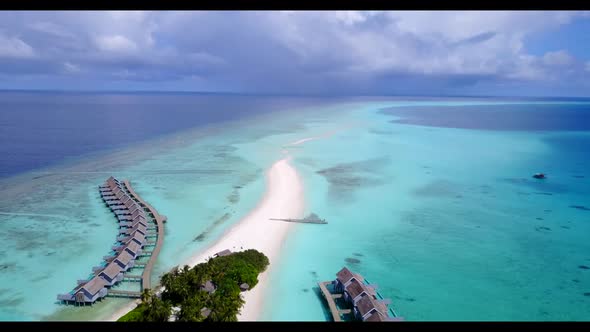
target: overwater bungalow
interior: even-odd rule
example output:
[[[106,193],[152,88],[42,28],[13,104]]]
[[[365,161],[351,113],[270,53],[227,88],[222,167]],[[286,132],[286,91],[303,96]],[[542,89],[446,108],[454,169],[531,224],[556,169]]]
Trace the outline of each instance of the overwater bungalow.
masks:
[[[143,211],[143,208],[138,205],[140,204],[135,204],[130,208],[129,209],[129,213],[132,214],[136,212],[137,211]]]
[[[127,242],[128,240],[133,238],[139,235],[145,238],[145,234],[140,233],[142,232],[136,231],[132,231],[129,235],[124,237],[122,240],[122,242]],[[144,240],[147,241],[147,238]]]
[[[138,215],[133,219],[131,223],[132,227],[134,227],[139,224],[140,224],[147,227],[148,225],[146,218],[142,215]]]
[[[120,225],[121,227],[125,227],[132,228],[138,225],[148,226],[148,222],[147,222],[146,218],[141,215],[139,215],[134,219],[129,221],[121,222]]]
[[[140,233],[141,232],[135,232],[125,243],[125,244],[129,244],[132,241],[137,243],[141,245],[142,246],[145,244],[146,240],[145,235]]]
[[[365,321],[370,316],[374,314],[379,314],[383,318],[387,318],[388,316],[387,310],[387,306],[373,299],[372,296],[362,296],[356,303],[353,309],[355,316],[360,320]]]
[[[82,303],[93,303],[97,300],[103,298],[107,295],[106,282],[105,280],[99,277],[94,277],[88,282],[83,285],[75,291],[73,297],[70,301],[74,301],[79,304]]]
[[[115,192],[117,192],[122,189],[121,188],[119,185],[110,185],[104,189],[108,189],[111,194],[115,194]]]
[[[146,239],[144,235],[139,232],[135,232],[135,233],[129,236],[123,237],[120,241],[121,244],[115,245],[111,248],[114,250],[118,252],[122,251],[125,247],[130,245],[132,243],[136,243],[142,247],[146,243]]]
[[[359,275],[351,272],[348,268],[344,267],[336,274],[337,277],[335,281],[333,282],[335,290],[338,292],[343,292],[346,286],[347,286],[352,282],[355,280],[362,282],[365,280]]]
[[[126,271],[134,266],[134,257],[128,252],[124,250],[114,259],[114,261],[113,262],[119,265],[122,271]]]
[[[101,197],[105,198],[112,197],[110,196],[114,197],[116,195],[114,194],[113,193],[111,189],[106,190],[102,191],[99,193]]]
[[[124,204],[126,207],[129,215],[132,215],[135,211],[137,208],[137,204]]]
[[[145,211],[142,210],[144,209],[139,209],[141,210],[134,210],[131,214],[133,220],[139,216],[143,217],[145,220],[146,216]]]
[[[127,196],[127,193],[126,193],[122,191],[118,192],[120,193],[115,194],[116,197],[121,200],[123,198]]]
[[[109,205],[109,208],[113,211],[119,210],[123,210],[128,211],[127,208],[119,202],[118,203],[113,205]],[[128,213],[130,212],[126,212]]]
[[[113,194],[110,192],[106,193],[102,193],[101,195],[101,198],[104,200],[110,200],[117,199],[117,197]]]
[[[99,273],[99,276],[103,278],[106,282],[106,285],[111,286],[118,282],[123,280],[123,271],[122,273],[121,268],[116,262],[112,262],[108,264],[106,268]]]
[[[132,241],[123,249],[128,252],[135,258],[136,258],[142,253],[142,246],[136,242]]]
[[[100,192],[100,196],[104,199],[109,199],[116,198],[116,194],[111,191],[103,191],[105,192]]]
[[[105,200],[106,205],[110,207],[115,206],[124,206],[120,201],[119,199],[115,198],[109,200]]]
[[[133,200],[131,199],[124,203],[128,208],[130,208],[138,204]]]
[[[117,187],[116,187],[112,189],[112,193],[113,195],[117,195],[118,193],[123,192],[121,188]]]
[[[363,297],[370,296],[369,292],[367,290],[359,281],[355,279],[350,282],[345,288],[343,295],[345,301],[355,304]]]
[[[141,224],[137,224],[137,225],[131,228],[126,228],[121,230],[120,233],[121,234],[132,234],[136,232],[138,232],[144,235],[144,236],[147,235],[147,226]]]
[[[119,185],[120,184],[116,181],[118,180],[111,181],[107,180],[104,184],[100,185],[99,186],[99,190],[102,189],[112,189],[114,187]]]
[[[117,179],[112,176],[111,176],[104,182],[107,184],[118,184],[120,183]]]
[[[126,214],[124,215],[117,215],[117,218],[119,222],[123,222],[130,221],[132,220],[131,215]]]
[[[129,211],[126,209],[122,209],[124,210],[113,210],[113,211],[117,216],[122,215],[130,215]]]
[[[364,322],[381,322],[388,321],[392,320],[391,317],[385,317],[381,314],[379,312],[375,312],[371,314],[370,314],[365,318],[361,320]]]
[[[376,291],[377,285],[367,283],[361,275],[351,272],[348,268],[344,267],[336,275],[336,279],[332,281],[327,281],[319,283],[321,293],[327,302],[334,321],[342,321],[342,315],[347,311],[352,313],[352,318],[356,320],[367,321],[385,321],[402,320],[391,310],[392,316],[389,315],[389,310],[388,305],[392,302],[388,299],[384,299]],[[335,299],[341,297],[351,309],[341,310],[337,305]],[[332,291],[327,287],[330,283],[333,287]]]
[[[121,200],[122,203],[125,204],[128,202],[126,201],[132,200],[130,196],[129,195],[125,195]]]

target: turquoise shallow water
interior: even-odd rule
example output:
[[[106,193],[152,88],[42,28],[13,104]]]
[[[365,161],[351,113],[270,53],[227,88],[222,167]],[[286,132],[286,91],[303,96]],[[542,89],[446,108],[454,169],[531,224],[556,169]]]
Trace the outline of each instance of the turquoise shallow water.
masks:
[[[278,153],[268,157],[248,160],[240,156],[238,145],[277,132],[283,133],[297,128],[276,115],[253,117],[252,122],[230,122],[158,138],[104,154],[81,157],[62,164],[2,180],[0,205],[1,237],[5,243],[0,256],[3,273],[0,277],[3,286],[0,292],[0,320],[79,319],[103,319],[128,301],[110,298],[92,307],[80,308],[55,304],[56,294],[71,291],[77,279],[86,277],[113,245],[117,234],[116,220],[100,199],[97,188],[109,175],[130,179],[136,191],[160,212],[168,217],[164,244],[153,273],[154,283],[163,272],[183,262],[214,241],[228,228],[256,205],[265,190],[263,172],[272,159],[279,157]],[[272,124],[268,128],[261,123]]]
[[[577,205],[588,207],[590,190],[588,175],[582,176],[590,167],[587,155],[590,135],[586,132],[499,132],[403,125],[390,122],[392,117],[377,112],[375,108],[343,114],[326,120],[325,128],[337,127],[339,122],[355,122],[357,127],[328,139],[309,142],[297,151],[296,166],[304,174],[309,211],[329,220],[329,225],[299,225],[287,242],[282,267],[273,274],[264,314],[265,320],[328,320],[316,282],[334,279],[334,274],[344,265],[359,272],[378,285],[381,293],[392,300],[396,312],[408,320],[588,320],[590,316],[590,276],[584,267],[590,263],[590,243],[586,240],[590,230],[590,212],[570,206]],[[547,182],[534,182],[530,175],[542,169],[552,175]]]
[[[168,218],[164,246],[154,272],[154,278],[205,248],[256,205],[264,191],[264,170],[281,157],[285,144],[307,137],[335,134],[289,149],[305,184],[307,210],[329,220],[329,225],[297,225],[287,239],[281,261],[274,262],[262,319],[267,320],[328,320],[323,304],[317,293],[317,281],[329,280],[345,264],[379,285],[381,294],[392,299],[394,309],[408,320],[588,320],[590,309],[590,272],[578,266],[590,266],[590,245],[586,240],[590,225],[590,212],[570,206],[589,206],[589,176],[590,162],[584,157],[590,136],[587,132],[558,132],[490,131],[420,126],[390,122],[396,116],[379,112],[380,108],[398,105],[476,105],[482,101],[368,101],[342,105],[300,108],[295,111],[272,113],[164,136],[99,155],[86,156],[58,165],[2,180],[0,194],[0,235],[4,243],[1,254],[0,320],[79,319],[103,319],[127,301],[111,298],[91,308],[66,307],[55,304],[55,295],[70,290],[77,279],[86,276],[113,243],[117,231],[114,218],[102,204],[95,187],[110,175],[130,179],[136,191]],[[531,180],[530,175],[540,170],[550,173],[549,181],[540,184]],[[353,257],[358,263],[344,261]]]

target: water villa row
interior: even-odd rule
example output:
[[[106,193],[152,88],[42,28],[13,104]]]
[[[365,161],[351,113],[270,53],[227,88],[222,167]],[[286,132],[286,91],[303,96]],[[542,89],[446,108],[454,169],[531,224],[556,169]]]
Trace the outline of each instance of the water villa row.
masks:
[[[397,313],[387,306],[392,302],[388,299],[384,299],[376,290],[377,286],[372,284],[368,284],[364,278],[359,274],[351,272],[348,268],[344,267],[336,274],[336,279],[332,281],[319,282],[320,291],[327,302],[334,321],[343,321],[343,316],[347,316],[352,320],[367,322],[402,321],[403,318],[397,317]]]
[[[57,295],[58,300],[66,303],[81,304],[91,304],[107,296],[140,297],[141,291],[151,287],[151,272],[162,245],[164,236],[164,229],[163,224],[167,219],[158,213],[155,209],[144,201],[135,193],[128,180],[120,181],[111,176],[107,180],[104,185],[99,186],[99,191],[103,201],[116,217],[120,228],[118,236],[110,254],[103,257],[103,263],[93,268],[91,276],[87,279],[78,280],[78,284],[70,293]],[[140,282],[140,291],[135,291],[112,288],[124,281]],[[127,273],[137,268],[144,268],[141,274]],[[144,256],[149,258],[147,262],[141,260]]]

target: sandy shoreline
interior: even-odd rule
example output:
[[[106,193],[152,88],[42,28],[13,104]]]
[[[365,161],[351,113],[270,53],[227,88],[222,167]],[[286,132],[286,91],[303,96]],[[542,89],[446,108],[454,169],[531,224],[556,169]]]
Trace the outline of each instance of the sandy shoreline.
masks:
[[[268,220],[272,218],[301,218],[304,211],[303,184],[294,167],[289,164],[290,157],[286,157],[272,164],[266,174],[266,191],[262,199],[254,209],[234,226],[221,236],[219,240],[206,249],[200,252],[182,265],[194,266],[205,261],[216,253],[226,249],[237,251],[249,249],[255,249],[267,255],[270,261],[269,269],[260,275],[258,285],[250,291],[243,293],[245,303],[237,320],[242,321],[253,321],[259,318],[262,308],[262,303],[269,273],[273,268],[273,263],[278,261],[282,246],[289,229],[293,226],[291,223]],[[139,301],[134,301],[112,315],[108,320],[113,321],[118,319],[136,306]]]

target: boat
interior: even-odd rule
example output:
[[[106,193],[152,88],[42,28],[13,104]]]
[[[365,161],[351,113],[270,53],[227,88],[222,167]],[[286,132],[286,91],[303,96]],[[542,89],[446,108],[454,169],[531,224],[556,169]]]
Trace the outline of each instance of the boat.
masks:
[[[541,173],[537,173],[533,175],[534,178],[539,179],[544,179],[546,178],[545,174]]]

